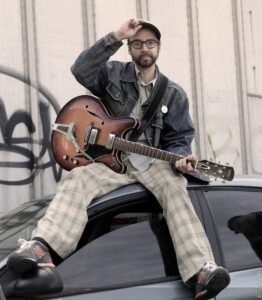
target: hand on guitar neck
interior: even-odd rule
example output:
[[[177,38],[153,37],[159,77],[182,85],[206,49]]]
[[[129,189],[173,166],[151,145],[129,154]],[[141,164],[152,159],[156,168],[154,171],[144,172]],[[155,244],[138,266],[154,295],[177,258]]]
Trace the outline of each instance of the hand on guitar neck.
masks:
[[[191,154],[192,155],[189,155],[176,161],[175,165],[177,170],[184,174],[188,172],[190,172],[194,170],[194,164],[197,160],[196,156]]]

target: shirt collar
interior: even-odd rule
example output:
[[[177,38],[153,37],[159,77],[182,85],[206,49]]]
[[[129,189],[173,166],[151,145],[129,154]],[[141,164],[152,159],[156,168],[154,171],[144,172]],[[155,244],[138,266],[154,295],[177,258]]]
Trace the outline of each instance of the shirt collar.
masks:
[[[150,81],[146,83],[143,79],[142,72],[138,69],[136,65],[135,66],[135,70],[137,77],[137,79],[139,83],[140,84],[144,86],[152,85],[153,86],[155,85],[159,72],[159,70],[156,64],[155,75],[155,77]]]

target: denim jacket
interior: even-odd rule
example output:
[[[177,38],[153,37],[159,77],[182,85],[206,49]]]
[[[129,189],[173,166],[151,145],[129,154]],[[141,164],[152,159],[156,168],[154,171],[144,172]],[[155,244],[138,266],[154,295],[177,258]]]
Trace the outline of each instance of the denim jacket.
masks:
[[[130,62],[109,61],[110,58],[124,43],[118,40],[113,33],[109,33],[98,41],[91,47],[85,50],[79,55],[71,69],[72,73],[79,82],[96,96],[99,97],[106,107],[112,117],[126,117],[130,115],[137,101],[139,91],[134,63]],[[168,79],[168,85],[162,98],[162,102],[159,106],[152,123],[146,130],[145,134],[150,145],[168,151],[173,152],[179,155],[185,156],[191,153],[191,143],[194,137],[194,128],[189,113],[189,105],[187,95],[181,87],[172,81]],[[164,106],[168,107],[167,112],[166,109],[160,109]],[[146,108],[143,104],[142,111]]]

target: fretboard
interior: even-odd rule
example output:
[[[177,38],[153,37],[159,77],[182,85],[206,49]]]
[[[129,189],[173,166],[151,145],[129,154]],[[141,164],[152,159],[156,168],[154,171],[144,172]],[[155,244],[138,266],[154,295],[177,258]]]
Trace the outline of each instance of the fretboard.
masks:
[[[155,148],[142,144],[135,142],[130,141],[116,137],[114,139],[112,148],[123,151],[127,152],[134,153],[149,157],[155,158],[161,160],[167,161],[171,163],[175,163],[175,162],[180,159],[184,157],[170,152],[166,151]]]

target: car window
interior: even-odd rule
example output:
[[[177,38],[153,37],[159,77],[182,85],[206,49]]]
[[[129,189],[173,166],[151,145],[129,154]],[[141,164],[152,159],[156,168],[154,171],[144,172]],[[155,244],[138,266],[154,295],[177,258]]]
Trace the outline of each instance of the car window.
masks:
[[[38,221],[44,214],[46,210],[49,200],[35,201],[29,202],[24,205],[16,210],[0,218],[0,260],[4,258],[14,250],[18,247],[18,240],[23,239],[30,240],[32,230],[35,228]]]
[[[155,279],[178,275],[175,254],[165,220],[161,214],[153,213],[133,213],[131,214],[118,214],[112,218],[110,230],[106,233],[95,239],[74,254],[57,267],[57,269],[61,275],[65,288],[87,288],[92,289],[103,288],[107,288],[111,286],[124,286]],[[97,222],[100,223],[98,218]]]
[[[232,270],[261,266],[262,252],[262,191],[251,189],[245,189],[230,190],[211,190],[204,192],[213,214],[215,223],[222,247],[226,267]]]

